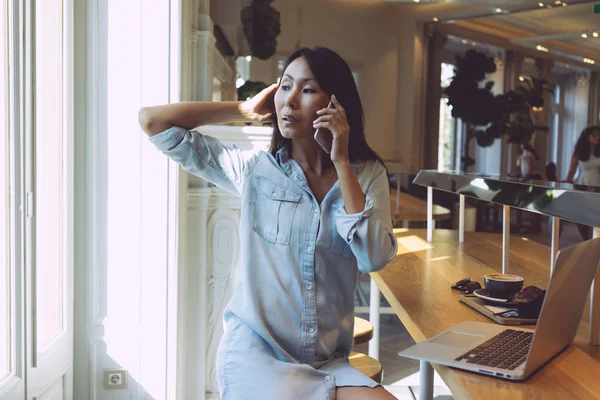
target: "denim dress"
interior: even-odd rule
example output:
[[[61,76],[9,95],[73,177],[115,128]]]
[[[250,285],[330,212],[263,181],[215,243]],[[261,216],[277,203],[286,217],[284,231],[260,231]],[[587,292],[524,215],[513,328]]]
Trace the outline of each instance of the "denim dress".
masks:
[[[381,270],[396,255],[397,245],[392,229],[388,180],[384,166],[378,160],[352,164],[366,198],[365,210],[355,214],[346,213],[338,180],[319,204],[313,195],[301,167],[283,148],[274,156],[264,151],[245,152],[234,146],[226,146],[214,138],[177,127],[173,127],[149,139],[157,149],[182,165],[185,170],[241,197],[241,265],[240,278],[224,314],[225,331],[217,353],[217,372],[222,400],[278,400],[335,399],[336,387],[351,386],[374,387],[378,384],[351,366],[348,359],[353,344],[354,294],[360,272],[366,273]]]

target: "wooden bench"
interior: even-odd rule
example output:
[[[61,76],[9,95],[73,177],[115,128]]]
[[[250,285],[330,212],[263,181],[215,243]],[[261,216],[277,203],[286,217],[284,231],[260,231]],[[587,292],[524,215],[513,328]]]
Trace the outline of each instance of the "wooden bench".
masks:
[[[373,331],[374,329],[372,324],[367,320],[359,317],[355,317],[354,321],[353,344],[356,345],[360,344],[365,343],[372,339],[373,335]]]
[[[423,222],[427,221],[427,201],[418,198],[404,192],[398,193],[396,189],[390,189],[390,209],[393,223]],[[447,208],[433,204],[433,220],[443,220],[451,217],[451,212]]]
[[[383,373],[383,369],[381,363],[377,360],[365,354],[357,352],[351,352],[349,357],[349,361],[352,366],[378,383],[382,383]]]
[[[349,359],[351,365],[355,368],[375,381],[381,384],[383,376],[383,367],[379,361],[365,354],[357,352],[351,352]],[[368,342],[373,336],[373,326],[369,321],[359,317],[354,317],[354,327],[353,344],[356,345]]]
[[[469,320],[492,322],[484,316],[459,302],[457,292],[450,289],[451,284],[466,277],[482,282],[483,274],[501,271],[502,257],[502,238],[500,234],[482,233],[465,233],[465,243],[458,243],[458,232],[446,230],[435,230],[432,243],[426,242],[426,230],[408,230],[396,233],[399,246],[398,255],[384,270],[370,274],[415,341],[419,342],[435,335],[461,322]],[[589,310],[587,305],[574,343],[526,381],[516,383],[437,365],[432,365],[457,399],[591,399],[600,398],[600,348],[589,345]],[[549,276],[550,249],[537,243],[514,236],[511,239],[510,272],[525,277],[525,285],[534,285],[546,288]]]

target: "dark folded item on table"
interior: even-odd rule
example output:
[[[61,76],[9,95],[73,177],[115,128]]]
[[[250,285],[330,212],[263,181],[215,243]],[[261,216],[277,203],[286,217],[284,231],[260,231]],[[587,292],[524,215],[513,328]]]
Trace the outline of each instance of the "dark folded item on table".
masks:
[[[547,291],[532,285],[524,288],[516,294],[511,302],[512,306],[516,307],[521,318],[536,318],[539,316],[546,292]]]

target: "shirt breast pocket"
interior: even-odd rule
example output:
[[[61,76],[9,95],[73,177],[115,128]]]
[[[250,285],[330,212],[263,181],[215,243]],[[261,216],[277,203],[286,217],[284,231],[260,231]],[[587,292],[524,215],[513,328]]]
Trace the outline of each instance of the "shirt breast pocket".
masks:
[[[257,176],[254,182],[254,216],[253,229],[257,233],[265,240],[270,243],[275,244],[289,245],[294,218],[299,201],[301,197],[301,192],[284,184],[275,182],[265,177]]]

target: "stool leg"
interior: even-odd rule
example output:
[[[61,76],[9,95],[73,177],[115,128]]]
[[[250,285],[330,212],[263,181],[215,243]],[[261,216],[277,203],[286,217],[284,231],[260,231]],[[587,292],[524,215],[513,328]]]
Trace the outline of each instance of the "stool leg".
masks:
[[[590,344],[594,346],[600,345],[600,268],[598,268],[591,288],[590,307]]]
[[[594,280],[591,288],[590,307],[590,344],[596,346],[600,345],[600,268],[597,268]],[[600,228],[593,228],[593,237],[598,237],[600,232]]]
[[[506,274],[509,272],[510,248],[510,206],[503,206],[503,236],[502,249],[503,253],[502,260],[502,273]]]
[[[370,307],[369,320],[373,327],[373,337],[369,342],[368,351],[368,355],[373,358],[377,360],[379,359],[379,350],[380,328],[380,292],[376,284],[373,279],[371,279],[370,286]]]
[[[419,400],[433,400],[433,390],[434,374],[433,369],[430,363],[424,360],[420,360],[420,377]]]

